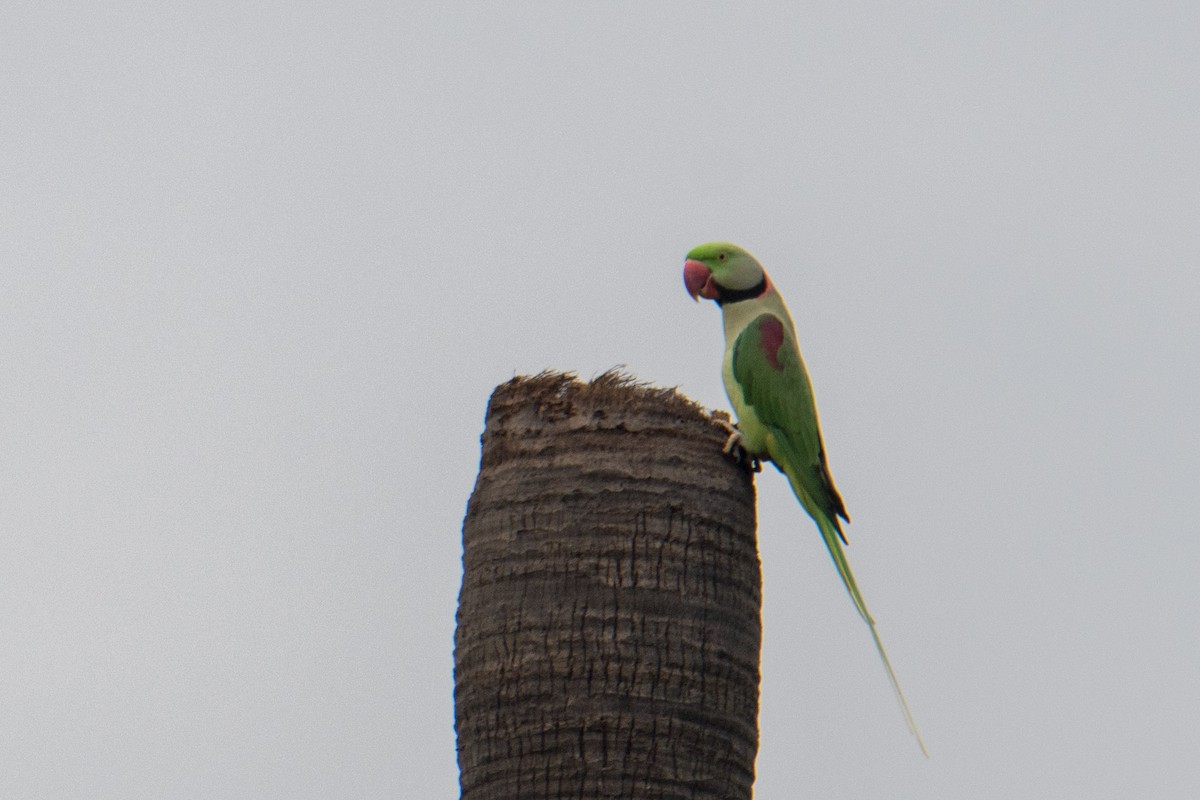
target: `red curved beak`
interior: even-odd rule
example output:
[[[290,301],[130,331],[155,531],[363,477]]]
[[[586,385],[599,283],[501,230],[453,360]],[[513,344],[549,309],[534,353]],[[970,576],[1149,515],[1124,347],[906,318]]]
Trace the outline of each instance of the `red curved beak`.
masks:
[[[686,260],[684,270],[684,283],[689,294],[695,301],[700,297],[715,300],[718,296],[718,291],[712,280],[712,272],[704,263],[694,260]]]

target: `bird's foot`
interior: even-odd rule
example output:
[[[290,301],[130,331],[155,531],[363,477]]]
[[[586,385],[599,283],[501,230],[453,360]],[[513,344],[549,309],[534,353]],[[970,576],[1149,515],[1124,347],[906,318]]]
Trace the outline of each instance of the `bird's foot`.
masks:
[[[728,433],[728,437],[722,449],[722,453],[730,458],[736,463],[745,465],[748,470],[754,473],[761,472],[762,468],[761,461],[750,453],[745,446],[743,435],[736,425],[731,423],[727,415],[722,414],[718,416],[714,414],[713,418],[717,425]]]

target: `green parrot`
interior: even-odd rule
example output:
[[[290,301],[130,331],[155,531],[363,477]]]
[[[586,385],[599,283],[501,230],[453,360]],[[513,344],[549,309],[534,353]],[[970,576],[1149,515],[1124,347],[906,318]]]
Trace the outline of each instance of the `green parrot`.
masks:
[[[753,462],[769,459],[786,476],[796,497],[816,523],[843,582],[863,620],[867,624],[909,727],[926,757],[927,751],[843,550],[845,539],[840,520],[850,521],[830,474],[820,431],[812,387],[798,348],[794,325],[783,300],[759,262],[740,246],[724,242],[712,242],[696,247],[685,256],[684,283],[694,301],[701,297],[715,301],[722,310],[726,342],[722,372],[725,388],[737,416],[739,430],[732,429],[726,452],[744,451]]]

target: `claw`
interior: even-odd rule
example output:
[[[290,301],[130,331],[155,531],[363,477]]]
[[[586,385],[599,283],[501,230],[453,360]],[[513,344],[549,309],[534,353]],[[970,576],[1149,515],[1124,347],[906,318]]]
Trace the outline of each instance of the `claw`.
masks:
[[[727,439],[722,448],[723,453],[732,457],[737,460],[741,460],[743,456],[748,455],[744,443],[744,438],[739,430],[735,429],[731,429]]]
[[[737,463],[743,464],[752,472],[756,473],[762,470],[761,460],[749,453],[745,445],[743,436],[739,429],[728,421],[728,417],[723,415],[719,416],[713,415],[714,422],[724,430],[728,432],[728,437],[722,448],[722,453]]]

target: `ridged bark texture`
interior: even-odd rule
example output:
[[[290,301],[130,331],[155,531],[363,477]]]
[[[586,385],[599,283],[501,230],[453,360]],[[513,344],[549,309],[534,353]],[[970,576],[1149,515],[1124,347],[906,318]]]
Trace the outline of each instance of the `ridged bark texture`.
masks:
[[[515,379],[497,388],[489,402],[480,471],[463,526],[464,568],[455,644],[456,718],[462,800],[531,800],[538,798],[634,798],[638,800],[740,800],[751,796],[758,736],[761,575],[756,544],[754,490],[749,472],[720,453],[727,434],[706,411],[671,390],[650,389],[610,372],[587,385],[557,373]]]

